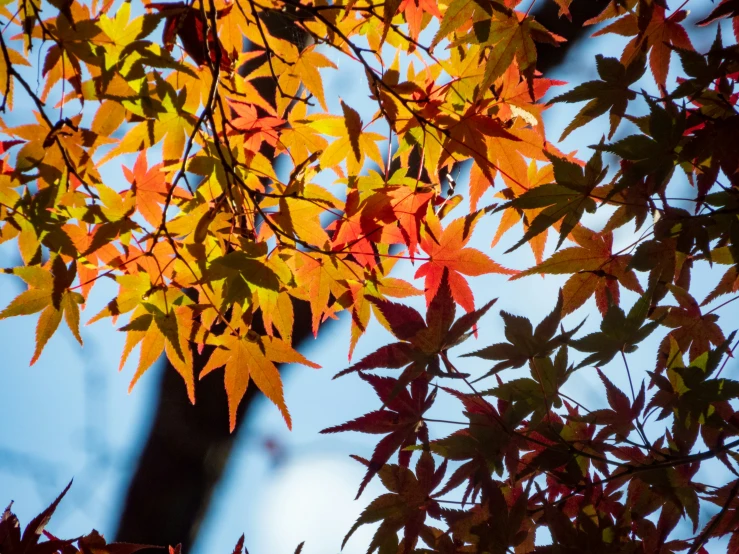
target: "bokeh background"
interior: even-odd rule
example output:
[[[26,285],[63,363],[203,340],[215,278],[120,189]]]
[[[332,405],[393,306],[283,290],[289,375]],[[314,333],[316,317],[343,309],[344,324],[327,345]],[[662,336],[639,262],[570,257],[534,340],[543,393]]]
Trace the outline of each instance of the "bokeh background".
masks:
[[[95,528],[109,538],[114,538],[130,480],[151,427],[164,366],[153,367],[130,394],[126,393],[136,361],[135,354],[119,374],[117,368],[125,337],[105,320],[81,330],[86,346],[80,348],[64,324],[50,342],[39,361],[29,369],[35,334],[35,317],[23,317],[0,322],[0,503],[15,500],[14,509],[23,524],[46,506],[73,477],[74,484],[49,527],[58,536],[76,536]],[[366,504],[383,491],[375,479],[357,502],[353,499],[365,469],[348,454],[370,455],[377,437],[354,434],[319,435],[319,431],[380,407],[370,388],[354,375],[332,381],[334,374],[348,366],[349,314],[342,314],[323,329],[318,338],[305,340],[300,350],[323,368],[286,367],[284,374],[287,404],[293,416],[294,430],[289,432],[275,407],[260,399],[239,430],[236,443],[191,553],[228,553],[243,532],[251,554],[291,553],[299,542],[306,541],[306,554],[339,553],[342,538]],[[502,309],[538,321],[552,309],[564,279],[554,276],[508,281],[504,275],[470,278],[477,306],[498,296],[497,305],[481,323],[479,336],[458,347],[459,355],[501,340],[503,325],[497,311]],[[368,97],[363,69],[329,50],[323,51],[340,69],[323,71],[327,98],[337,112],[339,97],[369,120],[377,106]],[[626,40],[612,36],[576,40],[561,63],[554,64],[549,76],[573,85],[596,78],[594,55],[599,53],[618,57]],[[565,386],[566,393],[590,407],[604,404],[604,390],[593,368],[584,368]],[[607,129],[605,117],[572,134],[559,148],[566,152],[577,150],[584,159],[591,156],[587,146],[598,142]],[[714,33],[693,26],[714,6],[706,0],[692,0],[687,25],[697,51],[708,49]],[[514,241],[515,229],[491,252],[494,259],[505,266],[524,270],[535,263],[527,246],[507,255],[502,254]],[[665,331],[660,329],[629,357],[637,381],[654,365],[653,354]],[[579,106],[559,104],[544,113],[549,140],[556,140]],[[356,349],[355,360],[388,342],[391,336],[374,321]],[[83,313],[83,320],[91,318],[117,291],[113,282],[101,279]],[[483,219],[469,245],[490,253],[489,246],[498,224],[498,216]],[[720,278],[698,267],[693,276],[694,296],[702,298]],[[460,410],[457,402],[441,394],[429,417],[456,419]],[[0,306],[6,306],[22,289],[21,281],[6,275],[0,281]],[[705,463],[696,479],[708,482],[727,482],[727,470],[719,463]],[[374,529],[366,527],[359,530],[343,550],[349,554],[364,553]],[[0,267],[21,265],[14,243],[0,245]],[[628,383],[619,358],[604,368],[609,378],[626,390]],[[410,261],[396,265],[393,275],[422,286]],[[739,326],[739,314],[728,309],[721,312],[723,330],[728,333]],[[111,186],[124,186],[125,181],[116,162],[105,166]],[[592,300],[564,322],[569,328],[596,309]],[[614,251],[634,241],[633,226],[617,232]],[[584,222],[596,231],[604,224],[610,212],[601,209]],[[460,367],[475,374],[487,370],[487,364],[465,358]],[[452,425],[431,425],[432,436],[443,436],[455,430]],[[454,172],[460,193],[466,193],[466,168]],[[590,316],[583,331],[594,329],[600,317]],[[625,291],[621,304],[628,308],[636,297]],[[656,94],[649,75],[638,84]],[[615,138],[631,134],[630,124],[623,124]],[[730,361],[726,375],[736,378],[737,364]],[[423,309],[422,297],[407,300],[416,308]],[[674,56],[670,75],[673,80],[680,63]],[[465,201],[451,216],[460,216],[468,207]],[[496,201],[488,191],[481,205]],[[4,114],[6,124],[14,125],[13,114]],[[721,551],[721,545],[714,541],[708,550]],[[555,241],[549,240],[547,254],[552,252]],[[207,379],[223,379],[220,371]],[[17,106],[21,107],[22,94],[17,94]],[[704,511],[702,524],[712,513]],[[680,531],[690,536],[689,525]],[[566,88],[552,89],[551,96]]]

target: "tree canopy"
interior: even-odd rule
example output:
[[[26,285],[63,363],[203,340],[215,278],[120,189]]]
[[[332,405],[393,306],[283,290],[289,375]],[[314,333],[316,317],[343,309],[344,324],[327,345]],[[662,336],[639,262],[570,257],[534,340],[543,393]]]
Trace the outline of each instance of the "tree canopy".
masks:
[[[278,365],[289,362],[318,367],[292,347],[296,301],[310,305],[312,332],[342,311],[351,314],[349,358],[373,318],[396,339],[336,375],[357,374],[379,398],[378,409],[323,431],[379,434],[372,456],[354,458],[368,468],[357,495],[375,478],[389,491],[370,502],[343,542],[361,525],[379,523],[369,553],[706,552],[707,541],[723,537],[728,552],[739,552],[739,478],[716,484],[696,479],[702,463],[715,460],[739,477],[739,381],[732,379],[735,336],[719,319],[739,296],[739,123],[735,82],[739,73],[739,3],[725,0],[695,25],[716,29],[708,51],[695,51],[685,1],[613,0],[589,24],[595,33],[626,37],[621,55],[595,54],[596,79],[571,87],[537,71],[537,45],[565,41],[535,20],[530,3],[513,0],[336,0],[194,0],[190,2],[21,0],[1,2],[0,63],[0,241],[17,243],[19,266],[4,269],[28,285],[0,314],[0,319],[39,313],[33,365],[63,320],[80,343],[81,310],[99,279],[114,279],[119,291],[87,324],[110,318],[127,335],[120,366],[139,348],[131,388],[163,354],[182,376],[190,402],[197,402],[197,381],[215,371],[224,379],[231,430],[248,386],[257,387],[292,426]],[[475,298],[469,282],[490,274],[534,281],[539,274],[568,276],[548,316],[536,325],[520,314],[501,312],[505,336],[496,344],[470,347],[468,340],[491,316],[494,298]],[[107,545],[97,532],[78,540],[38,539],[61,497],[22,533],[9,509],[0,523],[1,552],[135,551],[136,546]],[[324,84],[329,75],[341,78],[344,63],[361,67],[375,114],[364,116]],[[425,416],[440,394],[458,399],[457,432],[432,440],[429,425],[450,423]],[[571,397],[560,389],[585,372],[597,373],[606,392],[607,407]],[[559,143],[585,125],[603,124],[604,137],[585,155],[560,151]],[[577,104],[559,141],[546,136],[542,112],[554,104]],[[661,337],[651,368],[630,368],[629,356],[654,332]],[[468,245],[482,219],[498,222],[489,252]],[[533,252],[532,268],[508,268],[505,254],[525,246]],[[697,299],[690,275],[715,276],[713,291]],[[593,299],[600,322],[589,334],[577,319]],[[415,264],[412,283],[391,275],[399,264]],[[491,362],[482,374],[465,369],[465,356]],[[401,301],[413,295],[425,297],[425,315]],[[621,391],[607,374],[626,373],[630,389]],[[562,17],[569,17],[571,0],[555,0]],[[693,530],[688,537],[676,530],[681,519]],[[467,182],[466,194],[454,183],[461,172]],[[592,214],[609,214],[596,231]],[[209,357],[196,373],[195,356]]]

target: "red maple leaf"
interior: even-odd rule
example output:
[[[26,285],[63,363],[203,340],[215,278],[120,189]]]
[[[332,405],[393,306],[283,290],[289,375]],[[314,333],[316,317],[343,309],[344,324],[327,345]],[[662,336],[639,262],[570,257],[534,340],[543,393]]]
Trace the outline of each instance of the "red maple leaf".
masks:
[[[372,269],[376,264],[375,248],[372,243],[380,242],[381,233],[383,226],[392,221],[392,215],[386,194],[373,194],[368,198],[361,200],[359,191],[353,190],[348,193],[343,217],[330,225],[328,229],[336,229],[332,241],[332,250],[350,253],[359,264]]]
[[[360,486],[357,497],[359,497],[370,480],[387,462],[394,453],[399,450],[399,462],[402,467],[408,467],[413,453],[405,448],[415,445],[419,438],[423,444],[428,444],[428,429],[423,422],[423,415],[433,404],[436,394],[436,389],[428,393],[429,378],[424,374],[410,384],[410,392],[406,387],[396,391],[397,379],[367,374],[359,373],[360,377],[372,386],[385,407],[371,412],[343,424],[322,430],[321,433],[333,433],[345,431],[355,431],[365,433],[386,435],[377,445],[370,460],[367,472]]]
[[[186,53],[200,66],[205,65],[209,57],[212,64],[216,64],[220,55],[219,69],[228,73],[232,72],[232,64],[220,40],[217,39],[206,21],[202,11],[184,2],[156,2],[147,4],[146,7],[157,10],[166,16],[162,39],[164,44],[169,51],[173,49],[175,42],[175,37],[179,37]],[[218,18],[228,14],[232,6],[217,11]],[[207,29],[207,44],[205,38]]]
[[[382,242],[390,244],[403,244],[407,246],[410,259],[413,260],[418,247],[421,225],[426,213],[428,205],[435,193],[427,189],[419,188],[415,189],[405,186],[389,187],[383,192],[390,200],[391,208],[397,221],[397,226],[389,225],[382,227]]]

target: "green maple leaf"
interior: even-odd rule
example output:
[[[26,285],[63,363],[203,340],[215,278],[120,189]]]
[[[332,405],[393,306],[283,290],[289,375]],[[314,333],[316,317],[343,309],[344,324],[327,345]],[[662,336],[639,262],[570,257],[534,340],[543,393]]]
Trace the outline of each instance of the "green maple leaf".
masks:
[[[491,395],[512,404],[507,415],[514,421],[520,421],[532,414],[529,425],[535,426],[549,413],[552,408],[560,408],[562,404],[559,394],[559,390],[575,369],[568,364],[567,347],[562,347],[558,351],[553,360],[549,357],[533,357],[529,359],[529,366],[531,377],[519,378],[502,383],[497,387],[483,393]]]
[[[646,57],[644,52],[626,67],[616,59],[597,55],[596,60],[598,73],[601,79],[580,84],[572,90],[556,97],[549,101],[549,105],[556,102],[575,103],[589,101],[568,125],[561,136],[560,141],[565,139],[572,131],[586,124],[603,114],[609,112],[610,121],[609,138],[613,135],[625,113],[629,101],[636,99],[636,93],[628,88],[644,74],[646,67]]]
[[[462,355],[465,357],[473,356],[488,360],[499,361],[491,370],[479,379],[485,378],[507,368],[518,368],[535,357],[546,357],[559,346],[567,341],[581,326],[555,336],[557,329],[562,317],[563,295],[560,290],[557,304],[552,312],[541,321],[534,330],[530,321],[526,318],[500,311],[505,324],[505,335],[509,342],[495,344],[474,352]]]
[[[611,144],[602,144],[591,146],[594,150],[611,152],[630,163],[625,165],[622,177],[608,195],[609,199],[618,192],[627,188],[638,187],[646,177],[654,189],[662,190],[667,186],[679,160],[678,156],[686,126],[685,112],[672,106],[670,111],[662,107],[644,93],[644,97],[650,109],[650,115],[639,118],[628,118],[636,123],[642,133],[628,136]],[[695,148],[688,148],[683,154],[687,165],[696,157]],[[701,184],[705,181],[698,177],[699,192],[703,194],[708,191]]]
[[[589,365],[605,365],[610,361],[620,352],[628,353],[633,352],[637,349],[636,345],[649,336],[660,324],[661,320],[653,321],[645,325],[651,303],[652,293],[651,288],[634,304],[627,315],[619,306],[611,304],[601,324],[600,331],[588,335],[571,343],[574,348],[582,352],[593,353],[580,363],[578,368]]]
[[[577,164],[559,157],[547,154],[553,165],[555,183],[542,185],[529,190],[520,196],[497,208],[496,212],[507,208],[526,209],[543,208],[541,212],[534,218],[521,239],[506,252],[511,252],[546,230],[551,226],[562,220],[557,248],[561,246],[564,240],[575,227],[585,211],[591,213],[595,211],[597,205],[591,196],[592,191],[605,177],[608,168],[603,168],[601,153],[596,152],[587,163],[584,169]]]
[[[478,99],[480,99],[486,90],[494,84],[496,80],[504,74],[515,58],[521,74],[525,76],[531,88],[537,57],[537,51],[534,41],[547,43],[557,46],[565,39],[550,32],[531,17],[524,17],[521,21],[516,14],[511,14],[504,17],[497,14],[495,18],[478,22],[474,25],[475,33],[475,41],[479,41],[481,45],[490,47],[486,63],[484,76],[478,90]]]
[[[266,300],[270,294],[275,295],[280,289],[281,281],[278,275],[260,259],[262,252],[256,252],[250,253],[241,251],[237,251],[213,260],[210,270],[211,277],[215,279],[225,278],[225,285],[224,306],[234,303],[244,304],[247,300],[251,301],[252,293],[256,292],[261,300]]]
[[[482,19],[492,14],[494,10],[509,15],[513,12],[501,3],[494,0],[489,2],[474,0],[453,0],[448,6],[440,23],[439,29],[430,45],[432,49],[448,35],[454,32],[458,28],[468,23],[471,19],[475,21]]]

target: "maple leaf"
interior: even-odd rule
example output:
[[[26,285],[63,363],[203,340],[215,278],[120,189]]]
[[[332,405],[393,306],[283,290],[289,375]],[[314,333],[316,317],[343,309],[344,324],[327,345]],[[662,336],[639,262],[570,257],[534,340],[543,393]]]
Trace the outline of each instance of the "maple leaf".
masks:
[[[278,117],[258,115],[255,105],[233,99],[228,99],[229,106],[236,112],[237,116],[229,122],[229,126],[243,133],[245,139],[244,146],[247,151],[253,154],[258,153],[263,141],[274,148],[280,140],[279,129],[287,122]]]
[[[374,305],[376,317],[400,342],[385,345],[348,368],[338,373],[334,379],[352,372],[382,368],[404,368],[388,398],[393,398],[410,383],[424,375],[457,378],[461,376],[448,359],[447,351],[467,339],[472,333],[478,321],[492,306],[496,300],[492,300],[480,309],[465,314],[455,321],[455,307],[445,270],[440,288],[428,308],[426,320],[415,310],[407,306],[371,297],[366,298]],[[441,371],[442,362],[447,370],[446,374]]]
[[[158,548],[151,545],[120,542],[112,543],[108,543],[101,534],[94,530],[92,532],[78,539],[77,544],[79,548],[79,554],[133,554],[140,550]]]
[[[602,158],[600,152],[596,152],[586,164],[584,169],[575,163],[552,155],[547,155],[552,163],[556,183],[541,185],[524,193],[495,210],[499,211],[511,207],[521,209],[542,209],[531,222],[521,239],[506,252],[511,252],[554,225],[560,223],[560,235],[557,245],[558,249],[577,224],[585,211],[594,212],[596,205],[590,194],[606,175],[607,169],[602,167]]]
[[[739,16],[739,0],[722,0],[720,4],[710,12],[708,16],[695,24],[701,26],[706,26],[717,20],[728,17],[733,18],[733,23],[735,35],[739,34],[739,23],[737,19]]]
[[[585,21],[583,25],[587,26],[603,22],[613,18],[618,17],[634,9],[638,1],[639,0],[609,0],[608,3],[602,11],[597,15]]]
[[[414,551],[427,515],[437,519],[441,518],[441,509],[439,503],[431,496],[443,479],[448,465],[446,458],[437,469],[431,452],[423,451],[416,465],[415,474],[407,467],[395,465],[386,465],[378,472],[383,483],[390,492],[382,495],[374,500],[366,507],[345,537],[342,543],[342,549],[349,539],[361,525],[381,522],[368,548],[368,554],[378,550],[382,551],[387,544],[393,543],[393,550],[407,554]],[[397,532],[403,529],[401,549],[397,547]]]
[[[267,250],[261,251],[255,248],[256,252],[235,251],[213,260],[210,270],[210,275],[214,280],[225,277],[223,301],[225,307],[237,303],[249,305],[257,298],[262,302],[269,303],[269,298],[279,292],[282,284],[280,277],[270,265],[265,255]]]
[[[310,361],[291,348],[289,344],[276,337],[260,336],[250,330],[245,336],[226,334],[216,337],[210,337],[208,342],[216,346],[207,363],[199,375],[200,379],[220,367],[224,367],[224,383],[228,398],[230,430],[234,431],[238,406],[246,391],[251,379],[266,397],[278,407],[288,427],[292,427],[291,419],[284,399],[282,381],[278,370],[274,363],[298,363],[314,368],[320,368],[320,366]]]
[[[171,198],[188,199],[192,196],[185,190],[178,188],[173,188],[171,184],[166,183],[165,174],[162,170],[163,164],[159,163],[147,169],[146,150],[142,150],[137,158],[132,171],[124,166],[123,170],[127,180],[131,183],[137,209],[148,223],[157,228],[161,225],[166,214],[159,208],[159,204],[164,204],[171,193]]]
[[[533,428],[546,418],[552,418],[552,410],[561,407],[561,400],[558,391],[574,371],[574,367],[568,364],[567,347],[561,347],[558,351],[553,360],[548,356],[528,358],[528,363],[531,377],[523,377],[504,382],[498,381],[498,386],[485,392],[508,403],[508,413],[506,417],[519,421],[529,416],[529,426]]]
[[[538,170],[536,162],[532,160],[528,167],[525,180],[513,186],[496,194],[496,197],[510,200],[526,192],[541,185],[550,183],[554,180],[552,164],[548,164]],[[503,236],[515,226],[519,221],[523,220],[524,230],[528,229],[530,222],[540,213],[539,209],[524,210],[511,206],[504,209],[497,229],[490,247],[495,247]],[[544,232],[530,239],[529,243],[537,263],[542,261],[548,233]]]
[[[659,348],[657,363],[658,370],[667,366],[670,349],[670,342],[671,338],[675,340],[681,352],[688,352],[692,361],[708,350],[710,344],[717,346],[723,343],[725,338],[721,329],[716,322],[720,316],[713,313],[702,314],[698,302],[684,289],[675,285],[668,285],[668,289],[677,300],[678,306],[657,306],[650,315],[651,319],[660,320],[662,324],[673,329],[663,340]]]
[[[46,21],[48,31],[53,33],[60,41],[48,49],[43,66],[42,75],[45,79],[44,89],[40,97],[42,101],[46,102],[51,89],[62,79],[66,79],[73,88],[78,97],[83,98],[81,61],[87,58],[86,54],[87,46],[91,41],[100,40],[100,27],[90,20],[84,8],[77,4],[73,4],[65,10],[61,10],[55,20],[51,18]],[[22,60],[22,65],[30,65],[27,61]],[[12,63],[20,63],[15,58]],[[123,6],[121,11],[125,11],[127,7]],[[64,42],[64,49],[59,45]],[[75,23],[69,24],[76,19]]]
[[[484,212],[477,212],[453,221],[442,231],[439,219],[430,209],[426,221],[427,226],[421,241],[421,248],[428,256],[428,260],[417,269],[415,278],[425,277],[425,292],[428,306],[436,295],[446,271],[452,295],[455,301],[468,312],[474,311],[474,299],[472,291],[463,275],[476,276],[492,273],[512,275],[517,272],[500,266],[480,251],[466,246],[470,239],[475,226]]]
[[[316,119],[312,126],[318,130],[331,136],[338,137],[321,154],[319,161],[322,167],[332,168],[338,165],[346,159],[347,169],[350,175],[358,175],[363,166],[366,157],[368,157],[379,166],[383,166],[384,162],[376,142],[384,139],[383,135],[365,131],[359,113],[342,101],[343,118],[327,119]]]
[[[629,267],[632,259],[631,255],[612,253],[613,238],[612,233],[595,233],[584,227],[578,226],[573,231],[571,236],[580,245],[557,251],[545,261],[512,277],[516,279],[533,274],[572,274],[565,284],[562,290],[564,297],[563,316],[573,312],[581,306],[594,294],[596,299],[596,305],[602,314],[606,314],[610,301],[618,306],[620,296],[618,284],[641,294],[643,290],[633,270]]]
[[[87,326],[105,317],[111,317],[115,319],[120,315],[129,312],[139,306],[156,288],[152,285],[150,276],[145,272],[141,272],[128,275],[119,275],[115,279],[119,286],[119,294],[104,307],[101,311],[88,321]]]
[[[560,8],[558,13],[559,17],[565,16],[572,21],[572,17],[570,13],[569,8],[573,0],[554,0]]]
[[[310,46],[302,50],[297,60],[291,69],[299,80],[308,90],[312,94],[317,98],[324,111],[328,112],[325,97],[323,83],[319,72],[319,68],[329,68],[338,69],[336,65],[323,55],[315,51],[315,46]]]
[[[463,462],[455,471],[437,495],[443,495],[469,481],[462,497],[462,503],[466,502],[481,486],[478,477],[480,470],[487,472],[490,467],[502,472],[504,460],[509,469],[515,469],[518,464],[519,455],[517,446],[522,446],[512,429],[521,422],[518,416],[508,412],[502,401],[498,403],[504,411],[500,413],[494,406],[478,394],[465,394],[450,388],[443,389],[463,403],[465,417],[469,420],[469,426],[458,430],[446,437],[431,442],[430,450],[450,460]]]
[[[118,250],[110,244],[104,245],[93,250],[95,233],[88,231],[88,226],[81,222],[77,225],[69,224],[64,225],[63,229],[72,241],[75,247],[80,254],[77,265],[77,272],[79,277],[81,294],[86,298],[95,282],[98,275],[98,271],[97,267],[106,256],[106,253],[113,258],[119,255]]]
[[[178,298],[172,298],[175,294],[159,291],[147,296],[146,302],[139,306],[132,315],[130,322],[119,330],[126,333],[126,339],[119,367],[120,372],[134,347],[141,343],[139,360],[135,373],[129,385],[129,393],[138,381],[160,357],[164,351],[171,364],[183,378],[191,404],[195,402],[195,397],[192,353],[190,349],[190,341],[194,340],[197,327],[193,319],[193,312],[190,307],[178,305],[186,298],[180,294]],[[171,310],[166,311],[170,304],[176,305]]]
[[[598,552],[607,551],[611,543],[604,535],[602,528],[605,524],[594,524],[591,519],[590,523],[585,521],[586,516],[582,510],[574,515],[574,521],[570,520],[569,514],[549,504],[544,504],[542,518],[545,524],[552,534],[552,550],[565,549],[572,549],[572,551],[585,551],[591,549]]]
[[[659,408],[659,419],[674,415],[673,437],[679,448],[686,451],[693,446],[700,430],[708,445],[712,448],[720,444],[721,439],[718,433],[726,426],[725,413],[722,414],[725,403],[739,397],[739,384],[736,380],[720,378],[717,371],[725,354],[731,355],[729,347],[737,332],[733,332],[717,349],[710,349],[694,359],[686,366],[683,359],[683,354],[677,342],[673,337],[669,337],[669,357],[666,362],[666,376],[649,371],[653,384],[657,385],[657,391],[647,406],[647,411]]]
[[[615,58],[605,57],[599,54],[596,57],[598,73],[602,80],[590,81],[579,85],[573,89],[550,100],[548,104],[560,102],[571,103],[589,101],[572,120],[567,126],[560,137],[560,141],[564,140],[572,131],[588,123],[606,112],[610,112],[610,126],[608,138],[612,137],[625,113],[629,101],[636,99],[636,93],[630,90],[629,86],[637,81],[643,74],[645,70],[645,56],[635,58],[630,64],[624,65]]]
[[[626,46],[622,55],[622,63],[627,66],[636,58],[640,56],[645,48],[649,51],[649,58],[650,66],[656,82],[661,87],[665,86],[669,69],[671,55],[674,48],[680,48],[684,50],[694,50],[687,33],[681,24],[689,13],[685,10],[674,11],[666,18],[665,7],[656,4],[651,11],[651,18],[646,28],[640,33],[638,18],[634,14],[629,14],[598,31],[592,36],[596,36],[613,31],[623,36],[636,35]]]
[[[106,35],[108,40],[105,41],[104,68],[109,70],[120,64],[121,58],[125,58],[125,47],[142,34],[145,20],[142,16],[130,21],[131,11],[131,2],[123,2],[112,19],[107,13],[101,14],[98,24],[99,28]]]
[[[419,35],[421,30],[423,19],[423,14],[427,13],[441,20],[443,17],[438,8],[437,3],[433,0],[402,0],[398,7],[398,11],[403,14],[409,27],[409,32],[410,36],[414,41],[418,41]]]
[[[719,507],[719,512],[714,515],[706,524],[705,529],[711,530],[710,537],[722,537],[728,534],[731,535],[727,548],[727,552],[736,552],[739,547],[739,495],[737,494],[739,490],[739,479],[736,479],[713,491],[705,498]],[[739,4],[734,9],[739,12]],[[715,11],[722,6],[719,6]]]
[[[376,245],[379,241],[383,225],[391,216],[387,197],[380,193],[371,195],[368,199],[361,200],[359,190],[352,190],[347,195],[344,215],[333,227],[335,231],[331,243],[334,251],[351,253],[352,256],[360,265],[371,268],[377,264],[376,255]]]
[[[685,129],[685,121],[684,114],[680,115],[670,112],[646,96],[645,100],[651,109],[649,117],[642,121],[641,129],[642,133],[628,136],[614,143],[594,145],[594,149],[603,150],[617,154],[622,160],[622,178],[611,191],[612,195],[637,182],[645,182],[647,186],[643,188],[651,193],[664,191],[673,173],[678,158],[676,152],[680,147]],[[707,191],[703,179],[699,179],[699,192],[703,197]]]
[[[501,120],[517,123],[522,120],[538,134],[541,139],[545,139],[544,121],[542,115],[544,111],[550,106],[539,102],[548,92],[552,86],[561,86],[566,84],[565,82],[546,78],[536,72],[532,83],[521,79],[521,73],[516,64],[512,64],[494,85],[496,114]],[[513,127],[515,135],[521,131],[524,127]]]
[[[290,125],[281,131],[281,143],[289,153],[296,167],[304,168],[303,171],[310,168],[310,164],[317,158],[316,154],[322,152],[328,146],[328,142],[321,134],[320,130],[314,127],[311,120],[307,114],[307,104],[299,103],[292,108],[287,118]]]
[[[419,440],[424,444],[428,444],[428,429],[423,422],[423,414],[433,405],[436,395],[436,388],[429,395],[428,390],[429,379],[425,376],[418,377],[410,383],[410,391],[404,387],[398,391],[396,385],[399,380],[388,377],[381,377],[359,372],[360,377],[371,385],[385,406],[381,409],[373,411],[343,424],[322,430],[322,434],[349,431],[386,435],[377,445],[369,462],[367,471],[361,483],[357,495],[357,499],[375,474],[383,467],[394,453],[399,450],[399,462],[402,467],[408,467],[412,453],[406,448],[414,445]]]
[[[438,30],[430,45],[431,49],[440,42],[447,36],[461,27],[469,25],[470,22],[490,15],[491,9],[502,13],[507,16],[512,15],[512,11],[502,2],[496,0],[492,0],[488,5],[483,5],[473,0],[452,0],[446,9],[441,20]]]
[[[698,493],[703,487],[692,479],[699,468],[699,464],[661,468],[654,471],[646,471],[636,476],[629,482],[628,495],[625,503],[632,506],[638,503],[646,507],[651,512],[661,508],[660,521],[663,532],[668,533],[679,522],[680,518],[686,515],[690,518],[693,524],[693,533],[697,531],[699,511],[699,500]]]
[[[259,240],[265,240],[276,234],[282,239],[301,241],[321,248],[326,247],[329,241],[329,237],[321,222],[321,217],[327,210],[340,209],[344,206],[324,189],[316,185],[309,185],[301,186],[297,184],[288,188],[279,200],[271,199],[279,211],[264,213],[274,225],[263,224],[259,233]],[[271,203],[263,202],[263,208],[271,207]]]
[[[362,272],[360,266],[348,260],[340,260],[332,256],[319,255],[312,257],[307,256],[301,257],[301,264],[295,273],[296,280],[302,290],[295,292],[303,292],[301,296],[310,303],[311,309],[313,334],[317,335],[320,324],[328,313],[332,313],[329,307],[330,297],[340,298],[350,289],[347,285],[347,280],[358,279]]]
[[[137,152],[142,152],[163,140],[163,167],[179,166],[182,162],[182,154],[187,141],[187,136],[191,134],[196,119],[192,113],[187,112],[185,108],[186,98],[184,94],[178,94],[173,85],[157,75],[155,79],[158,99],[147,102],[145,106],[136,109],[139,123],[129,130],[118,144],[104,155],[97,164],[101,165],[122,154]],[[116,128],[120,125],[123,114],[119,112],[117,122],[114,118],[112,127]],[[107,114],[103,110],[102,117]],[[104,124],[98,122],[104,129]]]
[[[435,196],[435,192],[427,187],[423,187],[413,180],[405,177],[405,170],[394,172],[388,183],[378,172],[371,172],[369,177],[360,178],[358,188],[348,192],[344,210],[344,215],[328,226],[328,230],[334,230],[332,245],[334,251],[350,253],[355,260],[365,267],[374,268],[387,252],[386,245],[393,244],[404,244],[408,246],[410,258],[414,260],[420,236],[420,229],[429,204]],[[407,183],[399,186],[395,183]]]
[[[534,331],[528,319],[502,311],[500,312],[505,324],[505,336],[509,343],[497,343],[479,350],[463,355],[463,357],[473,356],[488,360],[499,361],[491,370],[477,380],[479,380],[494,374],[504,369],[521,367],[528,361],[535,357],[545,357],[552,353],[555,349],[564,344],[576,333],[580,326],[555,336],[556,331],[561,319],[565,314],[563,310],[564,302],[562,291],[560,290],[557,304],[551,313],[540,322]]]
[[[421,234],[421,229],[429,204],[435,196],[434,192],[422,187],[396,186],[398,187],[386,187],[380,191],[389,198],[389,206],[392,211],[397,222],[397,227],[390,225],[382,226],[381,242],[391,244],[406,244],[411,261],[415,259]]]
[[[64,541],[57,539],[53,539],[45,543],[39,543],[45,529],[59,504],[71,487],[72,480],[64,489],[54,501],[39,514],[30,521],[21,536],[19,519],[10,511],[11,505],[6,508],[0,519],[0,535],[2,539],[3,551],[9,554],[16,554],[27,553],[32,554],[44,552],[55,552],[73,541]]]
[[[524,128],[525,120],[518,118],[508,130],[510,137],[504,136],[490,136],[486,138],[487,155],[508,188],[519,194],[525,190],[528,176],[528,170],[525,158],[547,161],[547,155],[541,135],[534,130]]]
[[[220,41],[210,27],[210,22],[205,18],[211,16],[198,8],[183,2],[150,2],[145,7],[156,10],[166,19],[161,40],[170,52],[175,44],[176,37],[179,37],[184,49],[191,58],[199,65],[211,64],[218,65],[220,69],[228,74],[232,71],[232,62]],[[228,14],[233,5],[230,5],[226,8],[217,12],[216,17],[220,18]]]
[[[729,268],[721,278],[719,282],[713,290],[709,293],[701,304],[701,306],[705,306],[720,296],[726,294],[733,293],[739,291],[739,269],[736,265]]]
[[[578,368],[590,365],[597,365],[602,366],[609,362],[620,352],[627,353],[633,352],[637,349],[636,345],[649,336],[656,328],[660,324],[660,320],[650,322],[645,324],[649,311],[653,291],[649,290],[634,303],[627,316],[620,307],[614,304],[610,304],[601,324],[599,332],[595,332],[571,342],[572,347],[580,351],[592,353],[579,364]]]
[[[481,483],[482,499],[481,504],[464,513],[450,511],[442,514],[453,529],[469,529],[469,537],[481,551],[494,552],[499,549],[529,548],[533,545],[535,528],[527,513],[527,505],[530,487],[512,486],[490,479]]]
[[[537,52],[534,40],[557,46],[566,39],[548,31],[542,25],[526,14],[517,11],[507,17],[496,13],[492,19],[484,19],[474,24],[474,40],[478,42],[485,47],[490,47],[485,67],[485,72],[477,96],[479,100],[491,85],[504,74],[515,58],[519,70],[526,78],[533,97],[533,78],[537,57]]]
[[[587,416],[583,416],[583,420],[606,426],[598,433],[600,438],[614,434],[623,437],[628,437],[631,432],[635,430],[635,423],[640,415],[645,403],[645,388],[643,383],[632,406],[626,394],[612,383],[598,367],[597,369],[598,374],[605,387],[607,400],[611,409],[599,409],[588,412]]]
[[[60,503],[71,487],[71,480],[57,498],[39,514],[30,521],[21,534],[20,523],[17,517],[8,506],[0,517],[0,543],[3,547],[3,554],[44,554],[60,552],[80,554],[133,554],[139,550],[154,548],[150,545],[144,545],[129,543],[113,543],[107,544],[104,538],[97,531],[93,531],[87,535],[69,540],[59,539],[48,532],[46,528]],[[48,540],[41,542],[42,536]],[[77,549],[72,545],[77,542]]]
[[[385,299],[389,297],[402,298],[422,294],[422,292],[403,280],[377,274],[378,268],[365,273],[365,278],[363,282],[352,280],[347,280],[349,291],[346,296],[338,299],[337,304],[348,303],[352,316],[352,330],[348,356],[350,360],[358,340],[366,330],[370,319],[371,307],[374,307],[373,299]],[[386,264],[384,268],[385,274],[391,270],[392,264]]]
[[[501,151],[505,152],[512,150],[519,156],[516,150],[517,144],[521,140],[504,127],[500,121],[482,113],[483,105],[479,103],[470,106],[466,111],[457,117],[445,116],[439,118],[448,130],[443,147],[443,152],[439,162],[440,166],[447,162],[448,158],[453,158],[454,152],[466,157],[472,157],[485,175],[491,179],[496,168],[495,163],[500,156],[490,155],[488,151],[492,150],[494,154]],[[496,148],[488,148],[488,141],[492,138],[500,138],[506,141],[496,145]]]
[[[68,268],[60,256],[55,256],[50,265],[50,271],[38,266],[16,267],[11,272],[25,281],[29,288],[16,297],[0,314],[0,319],[21,315],[28,315],[41,312],[36,329],[36,348],[30,363],[32,365],[37,361],[48,341],[55,332],[63,317],[76,340],[82,345],[82,340],[79,330],[80,317],[79,304],[84,303],[84,296],[69,289],[76,276],[76,262],[72,262]]]

